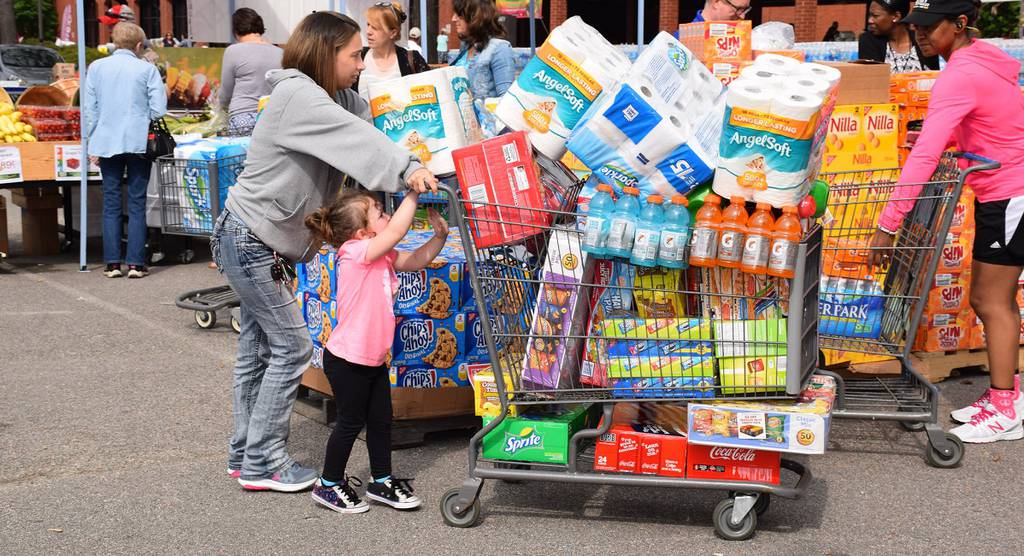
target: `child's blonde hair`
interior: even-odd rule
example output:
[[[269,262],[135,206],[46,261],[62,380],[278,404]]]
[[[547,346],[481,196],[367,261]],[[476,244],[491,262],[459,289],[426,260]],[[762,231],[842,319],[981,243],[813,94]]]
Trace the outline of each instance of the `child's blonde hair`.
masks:
[[[142,28],[135,24],[130,22],[120,22],[115,25],[112,31],[111,40],[118,49],[132,50],[139,44],[145,42],[146,36]]]
[[[311,230],[316,238],[334,247],[338,247],[353,238],[356,233],[369,227],[369,209],[377,204],[377,200],[368,193],[355,189],[345,189],[329,206],[321,207],[305,218],[305,226]]]

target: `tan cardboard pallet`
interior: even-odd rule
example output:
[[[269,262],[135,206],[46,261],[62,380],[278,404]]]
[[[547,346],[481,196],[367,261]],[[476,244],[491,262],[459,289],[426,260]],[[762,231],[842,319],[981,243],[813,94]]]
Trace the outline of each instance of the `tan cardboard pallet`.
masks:
[[[932,382],[936,383],[945,380],[951,376],[965,370],[987,372],[987,352],[983,349],[932,353],[916,352],[911,354],[910,363]],[[900,373],[900,363],[894,360],[880,362],[849,365],[837,369],[843,374],[847,374],[852,377],[883,375],[895,375]],[[1020,362],[1024,362],[1023,356]]]

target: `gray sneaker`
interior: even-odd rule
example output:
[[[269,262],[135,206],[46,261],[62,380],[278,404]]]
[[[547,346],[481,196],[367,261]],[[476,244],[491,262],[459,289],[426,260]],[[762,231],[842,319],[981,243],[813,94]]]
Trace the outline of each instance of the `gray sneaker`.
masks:
[[[298,492],[310,488],[316,481],[319,475],[315,470],[301,466],[294,462],[291,466],[282,469],[269,476],[259,477],[249,477],[242,475],[238,478],[238,482],[244,489],[254,491],[263,491],[270,490],[280,492]]]

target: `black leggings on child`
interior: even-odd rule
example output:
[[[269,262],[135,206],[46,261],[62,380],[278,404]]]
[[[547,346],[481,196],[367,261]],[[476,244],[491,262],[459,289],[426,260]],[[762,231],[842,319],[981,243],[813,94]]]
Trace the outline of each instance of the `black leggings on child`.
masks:
[[[333,390],[337,409],[337,422],[327,444],[323,476],[327,481],[338,482],[344,480],[346,468],[354,442],[365,424],[367,430],[366,439],[373,479],[391,475],[391,442],[392,408],[388,369],[385,365],[369,367],[352,363],[335,356],[325,349],[323,359],[325,373]]]

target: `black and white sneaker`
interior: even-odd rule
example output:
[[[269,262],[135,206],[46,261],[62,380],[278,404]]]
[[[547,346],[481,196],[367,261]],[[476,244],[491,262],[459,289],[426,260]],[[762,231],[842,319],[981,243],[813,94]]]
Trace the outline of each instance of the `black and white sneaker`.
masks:
[[[405,479],[389,478],[383,482],[371,481],[366,490],[366,498],[381,503],[385,504],[397,509],[404,510],[418,508],[422,503],[421,499],[414,495],[412,487],[409,483],[412,479]]]
[[[112,264],[107,264],[103,273],[106,277],[111,278],[119,278],[124,275],[121,269],[121,265],[117,263],[110,263]]]
[[[311,495],[314,502],[337,512],[344,513],[363,513],[370,509],[368,504],[359,497],[352,487],[353,482],[356,486],[361,486],[359,479],[346,476],[346,480],[329,487],[322,484],[321,479],[317,479]]]
[[[143,278],[149,275],[149,271],[145,266],[139,265],[128,265],[128,278],[133,279]]]

